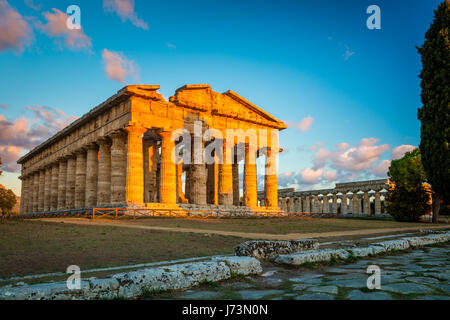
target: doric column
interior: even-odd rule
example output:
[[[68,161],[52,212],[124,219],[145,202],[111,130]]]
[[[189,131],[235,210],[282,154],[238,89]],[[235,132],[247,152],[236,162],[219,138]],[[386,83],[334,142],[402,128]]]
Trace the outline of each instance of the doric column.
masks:
[[[310,203],[311,199],[310,201],[310,197],[311,196],[307,195],[305,197],[304,207],[303,211],[307,213],[310,213],[311,212]]]
[[[246,144],[245,149],[244,177],[244,193],[245,205],[251,207],[257,207],[257,179],[256,156],[256,151],[253,145]]]
[[[357,207],[357,203],[358,199],[357,194],[356,192],[353,192],[352,200],[351,202],[352,214],[354,214],[358,213]]]
[[[376,191],[375,194],[375,203],[374,201],[375,209],[375,214],[381,214],[381,201],[380,197],[381,195],[379,191]]]
[[[160,133],[162,139],[161,154],[161,176],[160,180],[161,198],[161,203],[168,204],[176,204],[176,165],[172,158],[172,152],[175,147],[175,143],[172,138],[172,131],[165,131]]]
[[[111,144],[110,140],[105,137],[98,138],[97,144],[99,145],[98,158],[97,197],[97,206],[105,206],[111,203]]]
[[[337,193],[333,193],[332,211],[333,214],[336,214],[338,211],[337,194]]]
[[[239,200],[236,204],[234,201],[234,193],[233,189],[234,185],[234,177],[233,166],[232,155],[231,144],[227,142],[224,137],[223,143],[223,147],[222,162],[219,167],[219,178],[220,182],[219,187],[219,204],[225,205],[239,205]]]
[[[188,203],[183,191],[182,184],[183,165],[183,161],[178,161],[180,162],[176,165],[177,185],[177,196],[178,202],[183,203]]]
[[[43,211],[49,211],[51,207],[51,187],[52,183],[51,174],[52,169],[51,166],[48,166],[45,170],[45,178],[44,201],[44,207]]]
[[[156,202],[157,194],[156,180],[157,164],[158,150],[157,141],[153,139],[144,136],[143,140],[144,174],[144,202],[148,203],[152,203]]]
[[[69,209],[75,208],[75,191],[76,169],[76,160],[75,155],[72,154],[67,157],[67,165],[66,186],[66,193],[65,206],[68,210]]]
[[[264,187],[265,201],[268,207],[273,209],[277,209],[278,200],[278,191],[276,169],[276,152],[270,148],[266,148],[265,169],[265,174]]]
[[[35,212],[41,212],[45,210],[45,208],[46,186],[45,188],[47,170],[44,166],[40,171],[35,182],[35,191],[34,189],[36,202],[35,205]]]
[[[51,195],[50,206],[50,210],[53,211],[57,210],[58,204],[58,191],[59,171],[59,163],[57,162],[52,164],[51,171],[51,189],[50,193]]]
[[[192,203],[192,201],[190,195],[190,174],[191,170],[190,169],[190,165],[188,165],[187,169],[185,171],[185,195],[188,201],[188,203]]]
[[[29,201],[28,205],[27,210],[29,213],[33,213],[34,211],[35,202],[39,203],[37,199],[35,199],[35,184],[36,176],[40,177],[39,176],[39,171],[38,171],[30,174],[29,189]]]
[[[206,187],[207,183],[206,170],[205,164],[197,164],[193,163],[191,166],[192,170],[191,175],[191,194],[192,202],[196,204],[203,205],[207,204],[206,197]]]
[[[85,208],[86,184],[86,154],[84,149],[80,149],[75,152],[76,156],[76,163],[75,186],[75,208]]]
[[[32,211],[35,212],[42,211],[38,209],[40,208],[40,203],[41,202],[39,202],[41,198],[44,199],[44,194],[43,192],[39,193],[39,192],[44,190],[44,184],[40,182],[42,181],[40,180],[44,181],[44,179],[41,179],[41,175],[44,176],[46,171],[40,170],[34,174],[33,183],[33,207]],[[44,203],[42,201],[42,208]]]
[[[239,171],[239,164],[237,160],[237,155],[235,155],[234,159],[235,159],[231,166],[232,174],[232,191],[233,189],[232,203],[233,205],[238,206],[240,205],[240,192]]]
[[[344,191],[342,195],[341,204],[341,214],[345,215],[346,213],[347,215],[347,193]]]
[[[21,181],[21,190],[20,201],[20,205],[19,214],[23,214],[25,210],[24,208],[26,201],[25,195],[26,191],[25,182],[26,178],[24,176],[20,176],[19,178]]]
[[[363,200],[364,209],[363,207],[364,213],[366,215],[370,215],[370,197],[368,191],[364,191]]]
[[[28,205],[30,197],[29,191],[29,187],[30,175],[26,175],[28,176],[23,177],[22,182],[22,190],[20,202],[21,208],[20,206],[21,212],[19,213],[23,214],[24,213],[28,213]]]
[[[323,197],[323,203],[322,212],[325,213],[329,213],[329,200],[327,194],[324,194]]]
[[[98,165],[99,167],[98,158],[98,149],[99,151],[98,144],[92,143],[86,146],[87,153],[86,158],[86,178],[85,201],[85,207],[93,207],[97,206],[97,192],[98,180]]]
[[[125,146],[126,142],[126,136],[125,132],[119,130],[115,132],[111,135],[112,142],[111,151],[111,204],[122,204],[126,202],[126,161],[127,163]]]
[[[66,186],[67,176],[67,158],[61,158],[59,164],[59,170],[58,179],[59,177],[58,186],[58,199],[57,210],[61,210],[65,209],[66,205],[66,190],[67,184]]]
[[[324,206],[325,202],[325,197],[326,196],[322,195],[322,201],[320,200],[318,200],[318,213],[323,213]]]
[[[143,158],[143,151],[142,136],[148,129],[132,124],[130,124],[125,129],[128,133],[127,153],[126,186],[126,202],[129,204],[142,205],[144,202],[144,181]]]
[[[219,185],[219,164],[218,157],[216,154],[214,157],[214,163],[210,164],[207,164],[208,173],[207,176],[207,189],[208,201],[206,201],[210,204],[218,205],[219,204],[218,199],[219,189],[218,191]]]

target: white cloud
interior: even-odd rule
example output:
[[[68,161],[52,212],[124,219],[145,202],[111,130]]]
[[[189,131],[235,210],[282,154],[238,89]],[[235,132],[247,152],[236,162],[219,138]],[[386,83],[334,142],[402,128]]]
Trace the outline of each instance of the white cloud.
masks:
[[[405,153],[413,150],[418,148],[412,145],[401,145],[393,149],[392,150],[391,155],[391,159],[394,160],[399,159],[403,157]]]

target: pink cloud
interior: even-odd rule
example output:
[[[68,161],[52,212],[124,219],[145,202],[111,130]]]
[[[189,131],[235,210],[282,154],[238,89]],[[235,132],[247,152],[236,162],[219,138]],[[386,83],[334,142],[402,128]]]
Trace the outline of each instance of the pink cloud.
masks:
[[[91,39],[84,33],[83,29],[71,29],[67,28],[67,23],[68,15],[60,10],[53,8],[53,13],[47,12],[43,13],[47,23],[45,25],[38,21],[36,25],[36,28],[42,31],[51,37],[62,38],[66,47],[73,50],[84,49],[90,50],[92,46]]]
[[[403,157],[405,153],[413,150],[418,148],[412,145],[401,145],[393,149],[392,150],[391,155],[391,159],[394,160],[399,159]]]
[[[338,150],[331,153],[330,158],[334,166],[340,169],[352,171],[359,171],[370,168],[374,162],[378,161],[382,153],[383,153],[389,149],[389,145],[386,144],[382,145],[376,145],[380,139],[372,138],[363,138],[357,146],[348,148],[348,144],[342,144],[338,145]],[[347,148],[343,147],[347,146]]]
[[[383,160],[373,167],[372,173],[378,176],[380,176],[385,177],[390,166],[391,162],[390,160]]]
[[[23,117],[13,120],[6,119],[4,115],[0,114],[0,156],[2,160],[4,171],[11,172],[16,172],[18,169],[16,162],[22,154],[43,142],[57,132],[76,119],[75,117],[67,115],[60,109],[41,106],[26,107],[26,110],[32,112],[33,117],[29,118]]]
[[[325,178],[330,181],[334,181],[337,180],[337,173],[332,171],[328,171],[328,169],[325,173]]]
[[[285,121],[288,127],[291,128],[295,128],[299,130],[300,132],[304,132],[309,130],[312,128],[312,124],[314,120],[311,116],[309,116],[304,118],[299,122]]]
[[[127,20],[131,21],[132,24],[139,28],[146,30],[150,29],[149,28],[146,22],[138,17],[136,12],[134,10],[134,0],[103,0],[103,8],[106,13],[116,13],[121,19],[123,23]]]
[[[33,38],[33,34],[32,29],[28,23],[17,11],[12,8],[6,0],[0,0],[0,51],[5,51],[11,49],[15,50],[17,52],[22,52],[24,49],[24,47],[30,44]]]
[[[321,175],[322,175],[322,169],[319,169],[315,170],[311,168],[308,168],[300,172],[301,178],[302,181],[306,183],[316,183]]]
[[[133,61],[129,60],[121,53],[110,51],[104,48],[102,55],[103,61],[105,65],[105,70],[108,77],[113,80],[121,82],[124,82],[126,77],[130,75],[134,77],[137,77],[136,67]]]

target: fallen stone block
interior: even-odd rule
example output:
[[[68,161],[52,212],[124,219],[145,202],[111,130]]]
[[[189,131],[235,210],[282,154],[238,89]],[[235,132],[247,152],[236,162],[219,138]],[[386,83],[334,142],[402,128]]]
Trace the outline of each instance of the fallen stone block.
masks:
[[[302,239],[300,240],[281,241],[259,240],[252,240],[244,242],[238,245],[235,249],[235,254],[238,256],[247,256],[262,260],[268,259],[269,260],[275,259],[278,255],[283,254],[289,254],[301,251],[309,250],[318,249],[319,245],[318,241],[315,239]]]
[[[345,260],[350,256],[349,252],[343,249],[323,249],[319,250],[313,250],[284,255],[279,255],[275,260],[276,263],[292,265],[300,265],[309,262],[324,262],[332,260],[333,258],[337,259],[341,259]]]
[[[408,240],[400,239],[398,240],[392,240],[374,243],[370,244],[373,246],[382,246],[386,251],[399,250],[405,250],[409,248],[410,246],[410,244]]]
[[[232,273],[242,275],[260,274],[263,271],[260,263],[257,259],[250,257],[241,257],[234,256],[230,257],[216,257],[211,260],[216,260],[225,262],[230,269]]]

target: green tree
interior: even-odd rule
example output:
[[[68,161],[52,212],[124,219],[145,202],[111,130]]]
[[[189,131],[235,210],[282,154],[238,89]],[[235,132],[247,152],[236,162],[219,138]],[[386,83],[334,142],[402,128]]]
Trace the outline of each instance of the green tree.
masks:
[[[425,43],[417,49],[422,59],[421,86],[421,98],[423,106],[418,111],[418,118],[421,122],[421,137],[420,146],[423,166],[427,175],[427,181],[431,184],[433,192],[433,222],[438,222],[439,212],[441,202],[448,203],[450,191],[450,152],[449,148],[450,132],[450,116],[449,112],[450,106],[450,40],[449,36],[450,30],[450,2],[446,0],[435,9],[435,16],[433,22],[425,35]]]
[[[425,182],[425,172],[421,162],[421,156],[419,148],[407,153],[400,159],[392,161],[388,173],[391,184],[387,198],[387,208],[389,213],[395,220],[402,221],[419,221],[420,216],[424,215],[431,209],[429,204],[430,188]]]
[[[6,189],[4,186],[0,185],[0,208],[2,216],[6,216],[11,214],[12,209],[13,209],[17,202],[17,200],[16,196],[12,190],[10,189]]]

